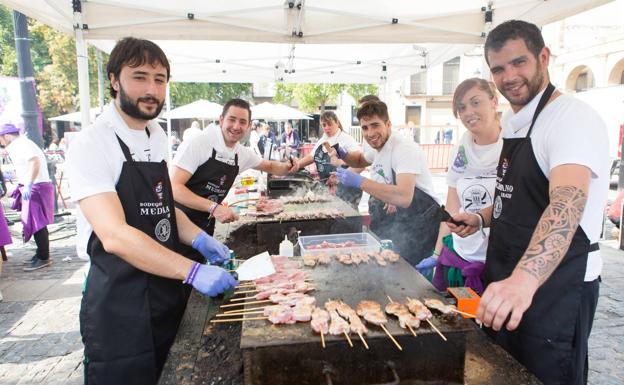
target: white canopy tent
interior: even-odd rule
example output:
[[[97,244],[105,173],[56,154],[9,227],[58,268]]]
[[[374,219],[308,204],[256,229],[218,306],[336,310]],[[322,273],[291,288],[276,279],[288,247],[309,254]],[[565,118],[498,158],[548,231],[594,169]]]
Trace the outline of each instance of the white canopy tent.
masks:
[[[218,119],[222,112],[223,107],[220,104],[202,99],[200,99],[193,102],[168,111],[163,114],[163,118],[168,119],[185,119],[189,118],[206,119],[212,119],[210,120]]]
[[[298,110],[282,104],[274,104],[267,102],[265,102],[251,107],[252,113],[252,119],[259,119],[275,121],[288,120],[310,120],[313,118]]]
[[[76,122],[81,122],[81,113],[82,112],[78,111],[54,117],[47,119],[51,121]],[[100,107],[93,107],[89,109],[89,113],[91,120],[94,120],[96,116],[102,112]]]
[[[456,44],[458,50],[468,50],[463,44],[482,44],[489,29],[505,20],[517,18],[543,25],[606,3],[611,0],[432,0],[417,2],[410,0],[239,0],[224,2],[197,0],[138,0],[122,2],[111,0],[70,1],[66,0],[1,0],[5,5],[67,33],[75,35],[78,57],[79,83],[83,125],[88,123],[88,78],[85,40],[102,47],[112,47],[112,40],[129,35],[152,39],[165,46],[161,40],[171,40],[172,47],[164,49],[173,65],[174,81],[257,81],[326,82],[385,82],[389,77],[418,72],[422,67],[436,63],[433,56],[444,60],[452,58],[441,53]],[[252,50],[251,43],[273,43],[280,48],[274,49],[268,44]],[[419,44],[442,44],[440,53],[435,46],[413,47]],[[395,63],[390,61],[401,56],[411,58]],[[180,51],[174,51],[175,44],[180,44]],[[356,53],[348,51],[351,44]]]

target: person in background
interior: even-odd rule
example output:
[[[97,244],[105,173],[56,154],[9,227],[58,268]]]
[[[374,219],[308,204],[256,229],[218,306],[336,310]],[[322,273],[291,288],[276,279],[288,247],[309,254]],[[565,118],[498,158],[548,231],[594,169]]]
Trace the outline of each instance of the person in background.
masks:
[[[252,123],[250,131],[249,140],[249,146],[256,154],[261,155],[260,151],[259,150],[258,143],[260,139],[260,133],[258,132],[260,128],[260,123],[258,120],[254,120]]]
[[[412,121],[408,121],[407,125],[408,129],[412,132],[412,135],[414,142],[419,143],[420,143],[420,128],[418,127],[416,127],[415,123]]]
[[[13,203],[12,208],[21,212],[21,220],[23,227],[23,236],[24,242],[28,242],[33,236],[37,247],[36,254],[30,259],[23,262],[27,265],[23,270],[32,271],[49,266],[52,262],[50,257],[48,225],[54,223],[54,187],[50,179],[45,154],[35,143],[24,135],[19,135],[19,129],[12,124],[4,124],[0,129],[0,143],[6,150],[15,168],[18,186],[12,193]]]
[[[265,160],[248,147],[242,146],[238,141],[250,129],[251,111],[249,103],[241,99],[232,99],[224,105],[222,114],[219,119],[220,129],[211,131],[182,143],[173,159],[170,173],[174,197],[178,207],[187,214],[190,220],[210,235],[214,232],[215,220],[221,223],[228,223],[237,220],[238,216],[231,208],[221,204],[239,174],[251,168],[277,175],[285,175],[298,170],[298,159],[293,157],[283,162]]]
[[[488,34],[484,47],[484,54],[497,88],[511,105],[511,111],[506,111],[502,116],[503,145],[498,166],[494,204],[475,213],[458,213],[453,218],[467,225],[449,225],[450,230],[464,237],[490,225],[490,237],[486,259],[486,285],[476,316],[487,327],[491,327],[497,341],[546,385],[558,384],[575,385],[587,383],[588,367],[588,341],[598,300],[602,262],[597,241],[600,236],[609,183],[608,133],[600,115],[584,102],[556,90],[550,82],[548,71],[550,51],[545,45],[539,27],[526,21],[510,20],[500,24]]]
[[[336,114],[332,111],[326,111],[320,116],[320,120],[323,131],[322,137],[318,140],[313,149],[309,154],[299,160],[300,167],[305,167],[311,163],[315,163],[320,182],[325,182],[331,189],[337,182],[333,175],[338,167],[349,168],[342,160],[338,159],[332,163],[331,154],[324,144],[327,143],[336,150],[339,146],[349,152],[361,152],[361,148],[352,136],[345,132]],[[338,184],[336,191],[336,196],[349,203],[357,210],[362,194],[362,190],[358,188],[347,187],[343,185]],[[360,173],[364,168],[350,170],[355,172]]]
[[[444,143],[446,144],[450,144],[452,143],[453,135],[453,129],[448,122],[447,124],[443,131],[443,135]]]
[[[168,142],[166,134],[155,120],[162,109],[170,73],[169,63],[163,51],[151,41],[128,37],[117,42],[110,55],[107,70],[112,101],[96,119],[93,125],[78,133],[69,151],[67,165],[72,199],[78,203],[78,247],[87,251],[91,262],[84,289],[80,312],[80,328],[84,346],[84,376],[86,384],[135,385],[156,384],[184,312],[191,286],[204,295],[215,296],[236,285],[236,280],[223,268],[217,266],[229,260],[229,249],[208,235],[192,223],[182,211],[175,209],[166,162]],[[211,265],[196,262],[176,252],[180,244],[191,245],[210,261]]]
[[[292,123],[289,120],[285,125],[284,131],[281,136],[280,142],[282,146],[287,148],[287,155],[290,154],[294,156],[298,156],[299,152],[300,140],[298,132],[293,129]]]
[[[470,78],[457,85],[453,98],[452,107],[454,116],[462,121],[467,130],[454,150],[450,159],[447,176],[447,192],[446,209],[451,215],[460,212],[475,212],[492,205],[496,179],[496,169],[502,145],[501,129],[497,114],[498,102],[494,85],[481,78]],[[435,273],[432,283],[439,291],[445,291],[448,286],[467,286],[473,288],[479,294],[483,292],[483,278],[487,248],[489,228],[465,238],[450,233],[447,225],[442,221],[433,255],[420,262],[415,268],[424,275],[428,277],[435,266]]]
[[[183,141],[189,140],[190,138],[200,134],[202,133],[202,130],[198,121],[193,121],[190,127],[184,130],[182,140]]]
[[[359,168],[370,166],[370,179],[344,168],[337,168],[337,176],[340,183],[348,187],[358,188],[370,194],[369,211],[371,218],[371,230],[383,239],[392,239],[396,251],[413,266],[431,254],[436,242],[441,216],[440,206],[434,197],[432,177],[428,168],[425,155],[419,145],[392,132],[386,103],[373,99],[360,106],[357,113],[363,136],[369,147],[363,152],[349,152],[340,147],[336,152],[338,157],[351,167]]]
[[[2,203],[0,202],[0,263],[0,277],[2,274],[2,268],[3,260],[6,259],[6,252],[4,247],[9,244],[12,244],[12,238],[9,229],[6,217],[5,217]],[[0,169],[0,199],[7,195],[7,189],[3,175]],[[0,301],[4,300],[3,299],[2,293],[0,291]]]
[[[260,130],[258,144],[258,149],[261,156],[263,158],[267,147],[267,143],[270,143],[272,145],[277,145],[276,137],[272,130],[271,130],[269,125],[265,123],[260,123]]]

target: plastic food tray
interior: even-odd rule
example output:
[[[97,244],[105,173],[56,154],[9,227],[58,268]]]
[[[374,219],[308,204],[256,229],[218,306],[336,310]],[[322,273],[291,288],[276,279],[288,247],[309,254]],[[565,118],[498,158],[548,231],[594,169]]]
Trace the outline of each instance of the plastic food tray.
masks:
[[[342,253],[365,252],[372,252],[379,251],[380,245],[378,240],[368,233],[346,233],[344,234],[337,234],[310,236],[300,236],[298,241],[301,255],[325,253],[336,254]],[[347,242],[347,246],[337,246],[346,244]]]

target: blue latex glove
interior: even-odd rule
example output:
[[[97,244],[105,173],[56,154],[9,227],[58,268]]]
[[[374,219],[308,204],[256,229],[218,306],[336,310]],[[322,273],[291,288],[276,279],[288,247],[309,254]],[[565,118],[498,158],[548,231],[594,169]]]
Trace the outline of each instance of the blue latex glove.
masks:
[[[34,183],[30,182],[28,184],[23,186],[21,193],[22,195],[22,199],[27,201],[28,199],[29,201],[32,195],[32,190],[33,184]]]
[[[219,267],[203,264],[195,263],[189,272],[189,275],[185,281],[185,283],[190,284],[198,291],[205,295],[213,297],[217,296],[225,291],[238,285],[238,282],[225,270]]]
[[[229,248],[206,233],[202,231],[195,238],[192,243],[192,247],[206,257],[211,264],[216,265],[222,265],[228,262],[230,258],[229,253]]]
[[[337,177],[340,183],[348,187],[360,188],[361,185],[364,178],[359,174],[344,168],[337,168],[336,173]]]
[[[338,145],[337,148],[337,157],[342,160],[345,159],[348,153],[348,151],[344,148]]]
[[[429,257],[424,259],[414,267],[423,275],[426,276],[430,276],[433,270],[437,263],[437,256],[433,255]]]

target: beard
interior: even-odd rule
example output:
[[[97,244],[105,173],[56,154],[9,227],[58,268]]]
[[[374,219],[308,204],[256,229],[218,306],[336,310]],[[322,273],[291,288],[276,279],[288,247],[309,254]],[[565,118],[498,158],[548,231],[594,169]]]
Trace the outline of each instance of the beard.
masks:
[[[140,97],[135,101],[130,98],[125,92],[120,82],[119,92],[120,100],[120,106],[121,110],[129,116],[136,119],[145,120],[151,120],[157,117],[160,113],[164,105],[164,101],[160,101],[152,96]],[[158,104],[156,110],[152,113],[143,112],[140,108],[139,105],[140,102],[154,102]]]
[[[515,87],[518,82],[506,85],[505,85],[501,91],[504,97],[508,100],[511,105],[520,106],[524,106],[528,104],[540,91],[543,83],[544,77],[544,73],[541,64],[537,63],[536,74],[531,80],[524,78],[523,83],[526,84],[528,91],[528,95],[524,97],[515,97],[509,94],[507,90],[508,87]]]

